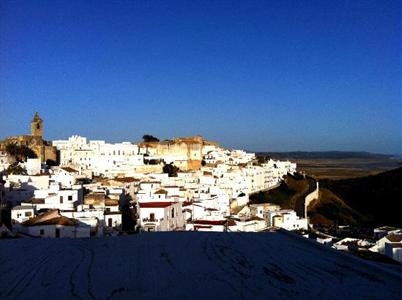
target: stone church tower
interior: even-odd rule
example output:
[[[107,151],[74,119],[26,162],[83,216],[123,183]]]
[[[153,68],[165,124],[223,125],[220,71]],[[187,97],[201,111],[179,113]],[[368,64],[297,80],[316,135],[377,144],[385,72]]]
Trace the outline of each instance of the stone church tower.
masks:
[[[31,135],[35,137],[38,137],[43,138],[43,121],[39,116],[38,112],[36,112],[31,122]]]
[[[25,135],[11,136],[0,142],[0,151],[5,151],[7,144],[13,143],[19,145],[23,145],[28,147],[35,152],[36,156],[41,159],[42,162],[49,160],[57,161],[57,151],[56,147],[52,146],[51,142],[43,140],[43,121],[40,117],[38,113],[36,112],[31,122],[31,135]]]

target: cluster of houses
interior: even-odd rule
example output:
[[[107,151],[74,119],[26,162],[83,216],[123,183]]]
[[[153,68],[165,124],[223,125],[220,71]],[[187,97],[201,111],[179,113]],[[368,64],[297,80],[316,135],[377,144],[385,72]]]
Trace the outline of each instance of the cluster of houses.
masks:
[[[258,163],[255,154],[239,150],[224,149],[214,142],[208,141],[199,136],[160,141],[156,139],[146,140],[137,144],[128,142],[114,144],[99,140],[89,141],[84,137],[74,135],[67,140],[43,141],[43,121],[36,112],[31,124],[32,136],[14,136],[1,142],[0,156],[1,192],[0,204],[1,216],[6,209],[10,211],[13,234],[44,237],[81,237],[115,235],[123,230],[152,231],[183,231],[188,230],[211,231],[259,231],[271,226],[281,227],[290,230],[307,229],[307,220],[299,217],[292,210],[282,210],[279,206],[269,204],[249,205],[249,194],[274,188],[281,182],[286,174],[296,173],[296,164],[286,161],[269,160],[262,164]],[[32,140],[39,145],[35,149],[38,158],[28,158],[18,164],[23,173],[4,172],[13,162],[13,156],[6,151],[8,142],[30,147]],[[58,164],[54,164],[55,152]],[[54,162],[51,166],[48,162],[49,158]],[[170,167],[171,172],[165,170],[166,166]]]
[[[331,247],[337,250],[363,254],[363,257],[372,257],[375,259],[381,259],[383,255],[395,261],[402,263],[402,229],[389,226],[382,226],[373,230],[373,237],[359,238],[346,237],[341,239],[327,234],[321,233],[316,238],[317,242]],[[348,226],[339,226],[340,231],[341,230],[350,228]]]
[[[270,160],[263,164],[257,164],[255,154],[239,150],[228,150],[199,136],[163,141],[142,142],[137,144],[127,142],[111,144],[104,141],[88,141],[85,137],[73,136],[66,140],[53,141],[51,147],[57,149],[59,165],[49,166],[40,158],[28,158],[18,165],[26,171],[21,175],[4,172],[12,162],[12,158],[6,151],[1,152],[0,170],[2,174],[0,210],[10,210],[13,232],[20,235],[50,237],[82,237],[112,235],[118,234],[125,227],[133,230],[148,231],[198,230],[203,231],[259,231],[271,226],[279,226],[290,230],[307,228],[307,220],[298,218],[294,212],[269,204],[249,205],[249,194],[270,189],[278,185],[286,174],[296,172],[296,164],[286,161],[276,161]],[[42,140],[43,120],[36,114],[31,125],[35,139]],[[175,175],[162,171],[167,164],[175,168]],[[11,140],[24,142],[28,138],[16,136]]]
[[[137,173],[133,176],[108,177],[95,177],[88,175],[88,170],[77,170],[69,166],[57,166],[49,167],[36,158],[20,164],[26,170],[26,174],[13,174],[3,175],[2,187],[3,193],[2,203],[4,207],[10,209],[13,231],[21,235],[49,237],[86,237],[118,234],[122,229],[124,207],[128,212],[128,217],[135,221],[135,229],[143,231],[166,231],[189,230],[212,231],[256,231],[263,230],[270,226],[278,226],[289,230],[307,228],[307,220],[298,218],[294,211],[283,210],[278,206],[269,204],[249,205],[248,200],[251,193],[275,187],[287,173],[295,172],[294,165],[286,162],[269,162],[261,166],[252,165],[253,156],[245,152],[249,160],[246,164],[236,165],[232,163],[206,164],[197,170],[185,171],[178,171],[175,177],[165,173]]]
[[[50,237],[88,237],[92,235],[102,235],[116,233],[121,229],[122,220],[121,207],[127,197],[123,189],[106,187],[98,185],[84,185],[79,183],[80,176],[76,170],[68,167],[57,167],[47,168],[37,159],[28,159],[26,165],[36,165],[37,168],[27,168],[27,174],[19,175],[4,175],[1,186],[3,195],[2,199],[3,209],[11,209],[11,223],[14,231],[20,235]]]
[[[33,135],[11,137],[0,143],[0,225],[6,223],[5,218],[8,212],[12,228],[0,227],[1,234],[35,237],[70,237],[113,236],[125,231],[149,232],[160,231],[229,231],[256,232],[266,230],[271,227],[302,231],[309,229],[307,216],[298,216],[296,212],[270,203],[249,204],[249,195],[277,187],[286,175],[296,173],[296,163],[270,160],[258,164],[255,154],[239,150],[224,149],[216,143],[205,140],[199,136],[161,141],[146,141],[136,144],[128,142],[110,144],[103,141],[89,141],[84,137],[75,135],[66,140],[53,141],[51,145],[42,139],[43,121],[36,113],[31,125]],[[371,241],[349,238],[340,240],[328,235],[316,237],[318,242],[329,245],[339,250],[363,249],[382,254],[402,263],[402,229],[383,227],[375,230],[375,236]],[[18,165],[25,171],[21,174],[14,174],[5,171],[13,162],[13,158],[5,150],[8,141],[25,145],[36,144],[37,158],[28,158]],[[57,154],[58,165],[50,166],[45,159],[54,158]],[[164,172],[166,164],[176,172]]]

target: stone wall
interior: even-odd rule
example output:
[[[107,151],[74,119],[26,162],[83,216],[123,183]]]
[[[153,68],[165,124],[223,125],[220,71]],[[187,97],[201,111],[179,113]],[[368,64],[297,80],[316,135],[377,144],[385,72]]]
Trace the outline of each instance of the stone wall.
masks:
[[[55,147],[51,146],[44,146],[44,161],[48,160],[52,160],[57,162],[57,149]]]
[[[47,159],[49,159],[57,161],[57,149],[44,140],[40,137],[36,136],[24,135],[9,137],[4,140],[0,142],[0,150],[4,151],[7,144],[14,143],[18,145],[23,145],[28,147],[35,152],[36,156],[41,159],[42,162],[46,162]]]
[[[313,192],[309,194],[305,197],[305,201],[304,206],[305,204],[305,210],[304,208],[305,216],[303,217],[307,218],[307,210],[309,205],[310,205],[312,201],[318,199],[319,197],[319,184],[317,181],[317,185],[316,188]]]
[[[181,169],[185,170],[196,170],[201,167],[202,155],[202,151],[204,143],[211,144],[212,142],[205,141],[199,136],[193,136],[195,137],[183,138],[178,138],[173,140],[167,141],[144,143],[140,143],[139,146],[141,148],[145,148],[152,149],[153,155],[160,156],[181,156],[186,157],[187,161],[187,167],[184,169],[181,166]]]

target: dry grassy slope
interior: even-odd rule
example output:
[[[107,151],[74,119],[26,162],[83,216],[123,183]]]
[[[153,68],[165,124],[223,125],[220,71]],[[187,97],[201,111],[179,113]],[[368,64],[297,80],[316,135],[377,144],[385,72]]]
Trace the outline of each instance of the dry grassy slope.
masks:
[[[355,225],[359,224],[364,218],[364,217],[345,203],[344,201],[329,190],[321,187],[319,195],[319,199],[312,202],[308,209],[308,215],[312,224],[316,224],[331,225],[336,223],[336,222],[340,225],[346,224]]]
[[[301,200],[309,190],[309,179],[306,179],[300,176],[286,176],[285,181],[278,187],[274,189],[264,192],[257,193],[250,196],[250,203],[271,203],[279,205],[284,209],[293,209],[298,211],[300,206]]]
[[[288,176],[286,179],[286,182],[289,188],[297,193],[290,199],[292,206],[294,206],[296,198],[302,194],[306,193],[308,190],[309,185],[307,180],[305,179],[296,179],[292,177]]]
[[[371,226],[389,225],[398,227],[402,227],[402,220],[399,208],[402,203],[402,168],[398,168],[377,175],[358,178],[354,178],[342,180],[326,180],[320,181],[320,187],[330,190],[356,211],[365,216],[365,224]]]

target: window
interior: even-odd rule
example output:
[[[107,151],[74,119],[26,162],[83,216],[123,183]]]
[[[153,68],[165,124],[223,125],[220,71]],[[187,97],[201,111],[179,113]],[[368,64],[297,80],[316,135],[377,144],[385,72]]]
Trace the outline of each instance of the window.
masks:
[[[171,213],[171,217],[174,218],[174,208],[172,208]]]
[[[31,217],[32,216],[32,212],[25,212],[25,217]]]
[[[64,203],[63,202],[63,196],[60,196],[60,204]]]
[[[155,220],[155,214],[154,213],[150,213],[150,220],[153,221]]]
[[[44,230],[42,228],[40,231],[40,235],[44,235]]]
[[[110,208],[106,208],[106,212],[110,212]]]
[[[68,198],[69,201],[72,201],[72,195],[69,195]]]

